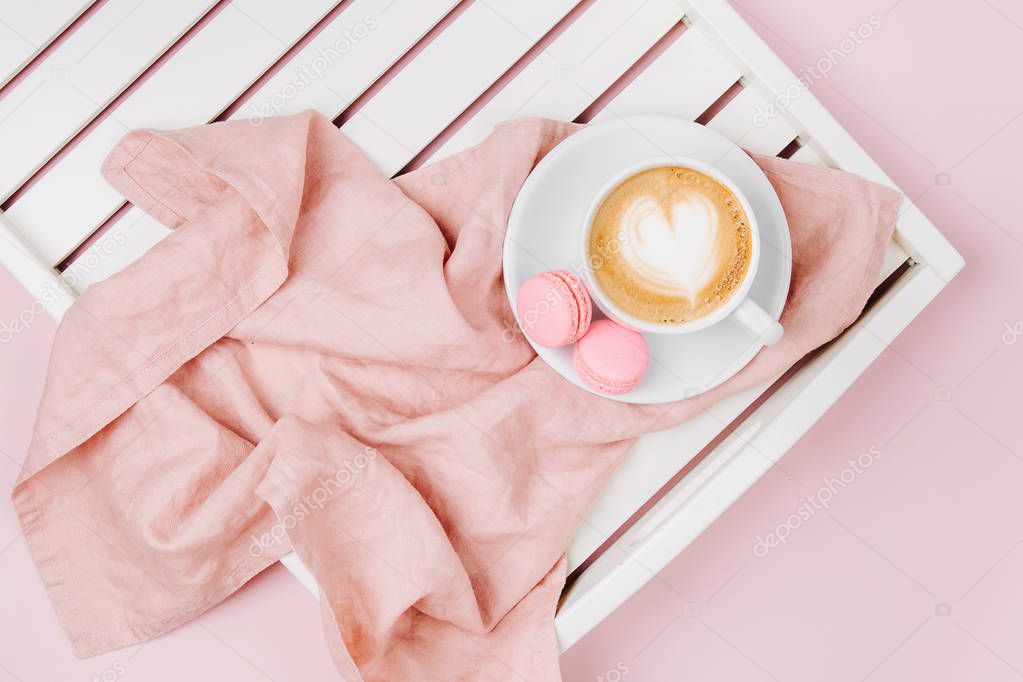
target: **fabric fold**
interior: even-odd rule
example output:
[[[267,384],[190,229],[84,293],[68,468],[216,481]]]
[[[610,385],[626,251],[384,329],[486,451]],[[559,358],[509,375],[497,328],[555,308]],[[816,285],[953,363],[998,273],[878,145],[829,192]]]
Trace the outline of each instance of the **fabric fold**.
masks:
[[[506,670],[494,676],[486,660],[493,656],[510,656],[504,663],[525,679],[546,681],[557,667],[558,650],[550,629],[555,602],[564,580],[564,561],[558,563],[542,581],[538,594],[530,593],[506,613],[488,613],[488,603],[477,598],[477,587],[436,513],[409,480],[378,451],[333,428],[314,425],[294,417],[285,417],[276,424],[259,445],[272,463],[256,492],[272,506],[278,518],[271,531],[257,540],[261,549],[282,541],[295,548],[320,585],[330,631],[337,632],[345,647],[334,654],[351,679],[361,679],[360,669],[371,675],[376,667],[387,668],[387,679],[505,679]],[[466,653],[466,642],[472,642],[477,651]]]
[[[580,391],[538,360],[517,329],[502,288],[501,253],[507,216],[519,187],[537,161],[578,126],[532,119],[501,125],[478,147],[390,181],[322,115],[307,113],[252,126],[242,120],[173,132],[137,131],[126,136],[110,155],[103,172],[127,198],[174,230],[133,265],[89,289],[69,312],[58,332],[30,452],[13,496],[31,552],[77,654],[87,656],[151,638],[203,613],[294,547],[318,579],[328,645],[344,680],[557,680],[558,671],[552,620],[565,575],[564,551],[589,508],[637,435],[678,424],[718,400],[776,377],[806,353],[840,333],[860,313],[881,265],[901,200],[896,193],[847,174],[756,156],[782,200],[793,234],[793,282],[783,319],[787,335],[732,379],[702,396],[670,405],[632,407]]]

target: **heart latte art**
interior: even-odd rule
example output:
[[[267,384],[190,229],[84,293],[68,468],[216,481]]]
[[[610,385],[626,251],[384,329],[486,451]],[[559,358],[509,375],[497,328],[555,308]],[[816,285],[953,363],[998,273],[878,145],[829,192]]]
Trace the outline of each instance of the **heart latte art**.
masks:
[[[627,179],[610,192],[597,209],[590,230],[588,246],[589,264],[595,281],[610,301],[632,316],[652,323],[681,324],[708,315],[727,302],[746,277],[750,264],[751,237],[748,218],[740,202],[731,190],[715,179],[694,169],[682,167],[659,167],[639,173]]]

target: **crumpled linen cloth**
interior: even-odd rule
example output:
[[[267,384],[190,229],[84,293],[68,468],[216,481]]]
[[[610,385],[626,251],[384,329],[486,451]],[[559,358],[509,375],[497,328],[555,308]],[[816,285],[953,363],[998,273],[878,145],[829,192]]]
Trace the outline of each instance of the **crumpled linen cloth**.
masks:
[[[873,287],[900,205],[897,193],[848,174],[757,157],[778,192],[792,226],[794,268],[782,342],[761,352],[739,375],[705,395],[670,405],[629,406],[580,391],[539,360],[517,330],[502,287],[501,257],[506,220],[517,191],[534,164],[577,126],[540,119],[501,124],[480,146],[390,181],[326,119],[312,112],[251,125],[231,121],[174,132],[132,131],[112,151],[103,172],[127,198],[175,230],[134,264],[84,293],[60,324],[24,474],[12,493],[28,545],[76,654],[85,657],[154,637],[206,611],[293,548],[318,579],[327,643],[344,680],[559,680],[553,617],[566,572],[564,551],[587,510],[638,434],[675,425],[720,399],[776,376],[854,321]]]

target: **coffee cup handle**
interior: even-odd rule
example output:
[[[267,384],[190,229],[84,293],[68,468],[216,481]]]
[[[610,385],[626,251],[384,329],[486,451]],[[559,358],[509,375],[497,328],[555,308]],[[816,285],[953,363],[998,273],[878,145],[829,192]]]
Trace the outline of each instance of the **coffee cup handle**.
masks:
[[[761,342],[768,346],[773,345],[781,339],[783,334],[783,327],[758,305],[747,297],[735,310],[732,315],[735,320],[746,327],[758,337]]]

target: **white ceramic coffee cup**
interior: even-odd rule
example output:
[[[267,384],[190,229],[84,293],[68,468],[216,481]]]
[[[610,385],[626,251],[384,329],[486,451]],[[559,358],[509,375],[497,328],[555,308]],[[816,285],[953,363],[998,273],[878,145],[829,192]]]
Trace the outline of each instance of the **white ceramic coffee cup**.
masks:
[[[762,246],[756,217],[744,195],[732,181],[715,168],[695,159],[663,156],[649,159],[624,169],[609,180],[592,202],[586,214],[581,233],[579,249],[581,267],[577,269],[584,279],[594,302],[605,315],[619,323],[638,331],[665,334],[684,334],[703,330],[729,317],[749,330],[765,345],[771,345],[780,340],[783,334],[783,327],[748,296],[758,269]],[[589,238],[595,214],[606,197],[626,179],[641,172],[659,167],[687,167],[706,174],[728,188],[738,199],[747,216],[751,237],[750,263],[744,280],[725,303],[709,314],[688,322],[676,324],[656,323],[640,319],[625,312],[608,298],[595,280],[589,253]]]

